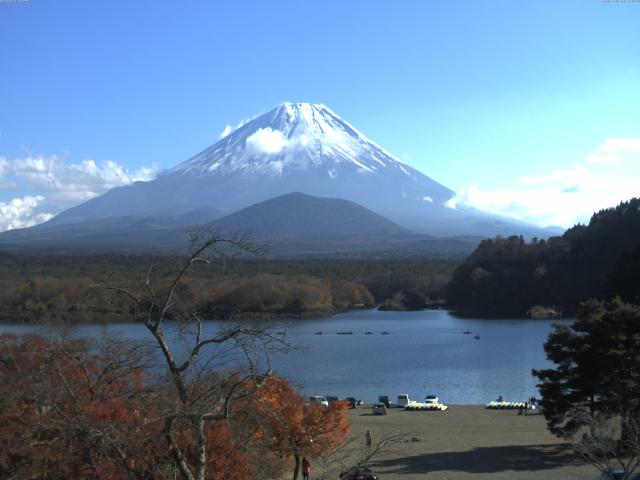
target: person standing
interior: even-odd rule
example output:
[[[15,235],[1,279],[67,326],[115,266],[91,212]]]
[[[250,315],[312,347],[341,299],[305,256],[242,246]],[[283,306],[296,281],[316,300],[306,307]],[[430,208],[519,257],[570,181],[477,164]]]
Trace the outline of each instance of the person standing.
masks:
[[[307,457],[303,457],[302,462],[302,472],[303,480],[310,480],[311,466],[309,462],[306,458]]]
[[[365,436],[366,444],[367,448],[370,448],[372,443],[372,435],[370,431],[371,430],[367,430]]]

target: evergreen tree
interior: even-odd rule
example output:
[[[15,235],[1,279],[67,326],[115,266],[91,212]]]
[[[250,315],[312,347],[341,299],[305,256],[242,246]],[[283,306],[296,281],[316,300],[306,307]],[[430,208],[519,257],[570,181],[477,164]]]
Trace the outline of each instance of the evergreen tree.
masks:
[[[540,380],[539,388],[542,396],[542,406],[550,431],[559,436],[568,437],[574,434],[582,427],[593,424],[594,418],[599,415],[619,416],[624,437],[627,424],[632,420],[640,418],[640,306],[628,304],[616,299],[609,304],[593,301],[582,304],[576,321],[570,326],[556,325],[544,346],[547,358],[557,366],[553,369],[533,370],[533,375]]]
[[[554,306],[566,315],[574,315],[580,302],[591,298],[610,299],[619,295],[626,301],[638,303],[640,294],[638,285],[640,258],[640,198],[634,198],[615,207],[595,213],[587,226],[578,224],[565,232],[563,236],[525,242],[523,238],[515,236],[482,241],[477,248],[455,271],[447,289],[447,299],[454,309],[463,314],[480,315],[524,315],[533,305]]]
[[[634,250],[621,256],[614,270],[610,276],[608,284],[610,293],[614,293],[619,296],[625,301],[632,303],[640,304],[640,243]]]

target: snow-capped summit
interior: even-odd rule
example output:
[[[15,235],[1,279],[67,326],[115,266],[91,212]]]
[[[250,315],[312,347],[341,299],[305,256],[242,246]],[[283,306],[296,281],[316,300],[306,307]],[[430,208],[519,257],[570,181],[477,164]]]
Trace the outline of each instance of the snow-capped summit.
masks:
[[[387,169],[396,169],[410,177],[413,173],[408,166],[373,142],[323,104],[301,103],[291,103],[287,102],[243,125],[200,153],[168,172],[199,176],[224,173],[240,172],[251,174],[283,175],[295,170],[314,169],[331,178],[335,178],[343,168],[347,167],[360,173],[372,173]]]

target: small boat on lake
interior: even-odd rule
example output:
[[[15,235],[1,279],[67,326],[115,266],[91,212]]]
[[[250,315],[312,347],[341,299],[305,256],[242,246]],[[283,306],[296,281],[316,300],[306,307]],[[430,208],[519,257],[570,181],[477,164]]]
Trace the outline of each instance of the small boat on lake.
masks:
[[[391,333],[385,330],[380,333],[383,335],[388,335]]]
[[[469,335],[473,333],[472,332],[468,330],[466,330],[462,333],[465,335]]]
[[[317,335],[321,335],[324,333],[322,331],[318,331],[314,333]]]
[[[351,335],[354,333],[351,331],[347,331],[343,332],[337,332],[338,335]]]
[[[480,338],[480,336],[478,335],[474,335],[474,337],[473,338],[477,340],[481,339]]]
[[[374,333],[370,331],[368,331],[364,333],[367,335],[371,335]]]

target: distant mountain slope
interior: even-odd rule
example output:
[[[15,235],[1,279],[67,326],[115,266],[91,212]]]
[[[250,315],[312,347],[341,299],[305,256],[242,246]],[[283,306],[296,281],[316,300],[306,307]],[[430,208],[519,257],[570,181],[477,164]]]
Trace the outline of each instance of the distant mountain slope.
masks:
[[[56,224],[46,223],[29,228],[11,230],[0,234],[0,246],[10,246],[14,249],[51,248],[67,248],[89,250],[109,249],[128,250],[132,248],[140,249],[146,246],[152,248],[178,244],[184,236],[183,232],[191,225],[207,223],[212,221],[220,216],[220,212],[215,209],[207,207],[187,212],[181,215],[148,217],[128,216],[114,216],[67,224]]]
[[[479,242],[479,237],[443,239],[414,233],[363,207],[347,200],[315,197],[300,193],[291,193],[253,205],[215,221],[210,226],[224,234],[232,235],[237,232],[248,232],[252,238],[263,244],[269,254],[280,257],[339,256],[361,256],[398,257],[407,256],[460,257],[469,253]]]
[[[346,200],[315,197],[300,193],[291,193],[253,205],[211,222],[199,221],[196,212],[177,217],[114,217],[62,225],[43,225],[36,229],[11,231],[0,235],[0,247],[16,250],[35,249],[67,249],[93,251],[105,250],[135,253],[140,252],[183,252],[188,246],[187,225],[200,222],[207,229],[213,229],[228,237],[243,233],[264,247],[266,256],[279,257],[302,257],[306,256],[337,257],[407,257],[414,256],[445,257],[460,257],[470,253],[480,239],[476,237],[443,239],[417,234],[402,228],[385,218],[361,206]],[[186,223],[186,219],[197,221]]]
[[[614,208],[603,210],[593,215],[588,225],[578,225],[568,230],[563,236],[527,243],[521,237],[500,238],[483,241],[467,260],[456,270],[448,288],[448,299],[456,308],[473,313],[496,314],[500,313],[521,315],[534,305],[556,306],[566,314],[573,314],[579,302],[592,298],[606,298],[620,294],[624,300],[634,302],[640,301],[640,286],[636,283],[640,278],[640,219],[640,198],[635,198]]]
[[[230,233],[249,230],[259,239],[271,239],[302,238],[309,239],[330,238],[399,236],[404,235],[415,236],[414,233],[402,228],[380,215],[350,201],[332,198],[321,198],[295,192],[261,202],[214,221],[212,225]]]
[[[531,225],[486,213],[467,207],[449,208],[447,202],[454,196],[454,192],[403,162],[376,144],[324,105],[305,103],[285,103],[254,119],[193,157],[170,170],[152,182],[140,182],[111,190],[103,195],[63,212],[49,221],[50,226],[90,221],[115,216],[156,217],[181,215],[196,208],[213,207],[227,214],[268,199],[293,192],[352,201],[416,232],[439,236],[468,235],[488,236],[513,234],[546,237],[548,233]]]

